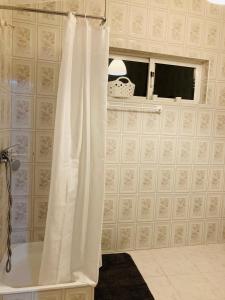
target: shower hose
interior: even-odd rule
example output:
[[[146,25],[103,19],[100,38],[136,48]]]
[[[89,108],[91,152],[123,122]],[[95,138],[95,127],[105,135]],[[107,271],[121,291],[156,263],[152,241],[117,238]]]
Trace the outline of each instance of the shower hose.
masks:
[[[7,256],[6,267],[6,271],[8,274],[11,270],[12,266],[11,260],[12,254],[11,245],[12,223],[11,218],[12,220],[12,205],[13,201],[11,189],[12,183],[12,166],[10,157],[8,151],[4,152],[1,152],[1,161],[4,162],[5,167],[6,181],[8,196],[8,203],[7,222]]]

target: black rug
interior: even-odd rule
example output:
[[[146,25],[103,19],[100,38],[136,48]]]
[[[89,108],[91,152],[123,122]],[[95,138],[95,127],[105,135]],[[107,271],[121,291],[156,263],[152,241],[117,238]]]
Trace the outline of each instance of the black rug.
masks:
[[[130,255],[124,253],[119,254],[109,254],[103,255],[102,261],[102,265],[103,265],[100,269],[99,280],[98,284],[95,289],[95,300],[154,300],[154,298],[148,288],[148,287],[139,271],[136,266]]]

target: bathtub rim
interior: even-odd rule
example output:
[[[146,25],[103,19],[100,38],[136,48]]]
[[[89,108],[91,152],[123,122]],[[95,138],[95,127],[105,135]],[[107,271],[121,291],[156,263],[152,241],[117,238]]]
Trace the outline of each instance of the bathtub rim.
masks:
[[[0,300],[1,300],[1,296],[6,295],[13,294],[28,293],[46,291],[56,290],[63,289],[74,288],[95,287],[96,285],[95,283],[90,280],[87,282],[78,281],[62,283],[53,284],[39,285],[36,284],[28,286],[14,287],[9,285],[5,282],[2,279],[2,274],[3,266],[5,265],[7,256],[6,257],[6,253],[0,264],[1,265],[0,272]],[[15,251],[15,248],[23,248],[27,251],[28,248],[36,245],[40,245],[44,242],[27,242],[25,243],[21,243],[13,244],[12,246],[12,250]]]

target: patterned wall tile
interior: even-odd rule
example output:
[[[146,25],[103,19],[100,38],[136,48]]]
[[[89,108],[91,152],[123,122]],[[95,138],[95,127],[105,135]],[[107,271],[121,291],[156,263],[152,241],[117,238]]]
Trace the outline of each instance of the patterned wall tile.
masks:
[[[15,243],[15,244],[22,243],[26,243],[30,241],[31,239],[31,232],[26,230],[22,230],[18,231],[13,231],[12,234],[12,244]]]
[[[172,197],[167,195],[158,195],[157,197],[157,201],[156,214],[155,216],[156,220],[166,220],[170,219],[171,213]]]
[[[59,16],[51,14],[38,14],[38,23],[43,24],[60,25],[61,21],[61,19]],[[60,10],[61,3],[60,2],[50,1],[49,2],[45,2],[41,3],[38,4],[38,8],[48,10],[54,11],[56,10]]]
[[[203,22],[201,18],[194,18],[192,17],[188,19],[188,26],[187,41],[190,46],[194,46],[198,47],[201,46],[202,41],[203,29]]]
[[[170,234],[170,227],[169,223],[165,222],[158,222],[160,223],[156,223],[155,228],[154,242],[154,246],[155,248],[159,248],[168,247],[169,246]]]
[[[102,234],[102,241],[101,246],[102,244],[102,250],[105,252],[110,251],[108,252],[115,250],[116,248],[117,230],[117,226],[114,224],[105,224],[103,225]]]
[[[171,240],[172,242],[172,246],[176,247],[181,246],[185,246],[186,242],[187,234],[187,224],[184,222],[174,222],[172,225],[172,235]]]
[[[175,135],[177,132],[178,116],[178,112],[179,112],[177,107],[174,108],[168,107],[165,106],[162,112],[161,120],[161,133],[171,135]]]
[[[13,95],[12,98],[12,128],[33,128],[33,97],[29,97],[20,95]]]
[[[49,192],[50,185],[51,171],[50,167],[45,165],[41,165],[37,164],[35,170],[35,194],[37,195],[44,196],[48,196]]]
[[[136,249],[147,249],[151,248],[153,240],[153,224],[149,223],[140,223],[137,225],[136,240]]]
[[[209,178],[208,187],[209,191],[221,191],[223,187],[224,182],[223,175],[223,169],[221,168],[211,168],[209,171]]]
[[[35,293],[34,298],[36,300],[61,300],[62,298],[62,290],[54,290],[52,291],[47,291],[39,292]]]
[[[191,196],[190,211],[190,218],[203,218],[205,213],[205,203],[206,199],[205,198],[205,194],[195,194]]]
[[[13,59],[13,65],[12,74],[13,78],[12,83],[12,91],[16,93],[30,94],[34,93],[35,85],[35,75],[34,62],[31,60]]]
[[[159,122],[160,120],[159,116],[156,114],[144,114],[142,121],[142,132],[145,134],[152,134],[157,133],[159,132],[160,124]]]
[[[121,122],[122,116],[121,112],[117,111],[108,111],[107,116],[107,127],[108,131],[113,132],[120,132],[121,130]],[[133,121],[130,121],[132,127],[132,125]]]
[[[216,99],[217,105],[222,107],[223,109],[225,106],[225,86],[224,82],[220,83],[217,83],[216,90]]]
[[[133,249],[134,245],[135,229],[134,224],[130,223],[128,224],[119,224],[118,227],[118,234],[117,249],[120,250],[129,250]]]
[[[125,34],[127,30],[128,26],[127,27],[128,21],[128,8],[126,4],[114,3],[110,2],[109,5],[108,12],[109,10],[109,25],[111,29],[111,32],[117,34]]]
[[[116,193],[118,190],[118,174],[119,176],[118,170],[118,166],[108,165],[107,165],[105,169],[105,192],[108,193]]]
[[[104,218],[104,223],[115,223],[117,220],[117,214],[118,196],[116,195],[105,195],[104,206],[104,213],[103,220]]]
[[[216,220],[214,221],[208,221],[206,222],[205,231],[205,242],[208,243],[216,243],[218,239],[218,221]]]
[[[80,13],[84,13],[84,1],[82,0],[67,0],[62,2],[62,6],[63,10],[68,11],[75,11]]]
[[[207,186],[207,179],[208,175],[207,172],[207,168],[205,167],[195,167],[193,171],[192,188],[195,191],[205,191]]]
[[[106,138],[106,158],[107,162],[112,163],[119,163],[120,161],[120,143],[121,145],[120,136],[118,135],[112,134],[108,134]]]
[[[175,158],[176,140],[176,138],[161,138],[160,143],[160,155],[159,160],[161,164],[174,164]]]
[[[223,194],[213,194],[209,193],[207,197],[206,208],[206,217],[209,218],[219,218],[221,213],[222,195]]]
[[[193,136],[195,133],[195,121],[196,117],[195,114],[196,114],[194,110],[190,109],[185,109],[181,111],[180,129],[180,134],[183,135]]]
[[[183,0],[170,0],[170,7],[171,9],[181,11],[181,12],[187,10],[187,1]]]
[[[140,167],[139,178],[139,192],[143,192],[141,193],[148,192],[154,192],[155,190],[155,182],[156,174],[155,167],[151,166],[144,165],[146,166],[141,165]]]
[[[58,64],[45,62],[38,62],[37,69],[37,93],[40,95],[47,95],[52,96],[56,95],[58,86],[58,72],[59,74],[58,68]]]
[[[12,145],[17,145],[16,148],[16,157],[22,161],[31,162],[33,158],[33,140],[32,131],[22,131],[16,130],[11,132],[11,139]]]
[[[214,18],[218,20],[221,18],[222,12],[219,6],[208,2],[206,5],[206,16],[210,18]]]
[[[223,140],[215,139],[215,140],[212,145],[211,158],[211,162],[214,164],[219,164],[223,165],[224,164],[225,152],[225,145]]]
[[[166,30],[166,26],[167,12],[160,10],[150,10],[149,35],[150,39],[159,41],[163,41],[165,38]]]
[[[34,226],[37,227],[45,227],[46,219],[47,215],[48,203],[48,198],[42,197],[38,197],[34,198]]]
[[[34,23],[36,20],[36,14],[30,12],[20,11],[16,11],[16,10],[12,12],[13,22],[14,20],[18,20],[23,21],[30,22]],[[24,7],[26,7],[30,8],[33,6],[30,4],[24,4],[19,6]],[[12,0],[13,4],[18,4],[18,1],[16,0]]]
[[[146,9],[141,7],[131,6],[130,10],[129,23],[129,31],[130,35],[140,38],[144,38],[146,34],[147,22],[147,13]]]
[[[160,167],[158,171],[158,191],[161,192],[172,192],[174,187],[174,175],[173,177],[174,172],[173,168],[169,167]]]
[[[206,21],[205,26],[205,44],[206,48],[215,48],[215,50],[218,46],[220,31],[219,23],[210,21]]]
[[[203,239],[204,229],[204,225],[202,221],[197,221],[199,222],[190,222],[189,225],[189,245],[197,245],[202,243]]]
[[[176,192],[187,192],[190,190],[191,178],[191,168],[187,167],[177,167],[175,173],[175,188]]]
[[[60,39],[59,32],[58,28],[47,26],[38,26],[38,59],[52,61],[58,61],[59,59],[59,52],[60,48],[59,45]]]
[[[53,132],[51,131],[39,131],[37,132],[36,133],[36,139],[35,158],[36,162],[51,162],[52,158],[53,143],[54,141]]]
[[[133,112],[126,112],[128,113],[124,113],[123,120],[123,132],[126,133],[138,133],[140,131],[141,119],[141,115],[139,113]]]
[[[214,133],[216,137],[225,137],[225,112],[221,111],[215,113],[214,124]]]
[[[147,193],[149,194],[143,194],[139,195],[138,201],[137,218],[138,221],[146,221],[144,222],[152,221],[154,216],[155,200],[155,194],[151,194]]]
[[[205,110],[201,110],[198,112],[197,121],[198,119],[197,126],[197,135],[200,136],[210,136],[212,124],[212,112],[210,111]]]
[[[135,193],[137,190],[137,167],[135,166],[129,166],[127,167],[123,166],[121,167],[120,188],[120,192],[123,193]]]
[[[31,171],[31,165],[27,164],[23,164],[19,167],[21,168],[14,173],[13,172],[12,183],[12,192],[13,194],[18,196],[22,196],[30,194],[31,190],[31,184],[32,180]]]
[[[223,55],[222,54],[219,58],[218,72],[217,75],[218,80],[225,80],[225,56]]]
[[[189,202],[189,196],[186,194],[178,194],[180,195],[176,195],[173,200],[173,219],[182,220],[184,220],[188,218]]]
[[[32,293],[21,293],[17,294],[5,295],[3,297],[3,300],[32,300]]]
[[[121,222],[134,222],[135,220],[135,196],[131,195],[123,195],[125,196],[120,196],[119,200],[118,209],[118,221]]]
[[[122,154],[121,161],[124,163],[137,163],[139,160],[139,140],[137,136],[127,135],[122,137]]]
[[[169,16],[168,33],[168,41],[172,43],[182,43],[184,42],[185,26],[185,16],[184,16],[177,14],[172,14],[172,12]]]
[[[56,99],[54,98],[37,97],[36,102],[35,113],[36,111],[36,129],[54,129],[55,114],[56,106]]]
[[[24,228],[22,229],[27,229],[30,227],[31,223],[31,210],[32,208],[30,203],[29,202],[29,198],[27,197],[14,197],[13,207],[12,212],[12,224],[13,228],[19,229]]]
[[[177,156],[177,163],[180,164],[191,164],[192,162],[193,143],[194,142],[190,139],[180,138],[178,141]]]
[[[33,24],[18,22],[13,22],[14,27],[15,25],[15,30],[13,30],[13,55],[19,57],[29,58],[33,58],[35,54],[36,46],[36,34],[35,27]]]
[[[195,163],[198,164],[208,164],[209,160],[209,158],[210,142],[207,140],[200,139],[196,141],[195,156]]]
[[[158,137],[147,136],[142,136],[141,139],[140,143],[141,147],[141,163],[156,163],[158,158],[159,145],[158,138]]]
[[[76,288],[66,289],[65,292],[65,300],[92,300],[92,288],[88,287],[83,287],[85,288]]]

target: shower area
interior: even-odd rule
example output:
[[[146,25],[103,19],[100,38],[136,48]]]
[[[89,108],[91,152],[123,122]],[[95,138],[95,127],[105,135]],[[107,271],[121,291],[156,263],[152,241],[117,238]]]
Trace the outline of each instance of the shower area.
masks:
[[[95,261],[94,248],[98,253],[97,266],[100,262],[100,223],[99,235],[93,234],[96,242],[90,237],[82,240],[80,245],[70,236],[73,224],[73,214],[78,214],[74,222],[85,223],[82,229],[87,236],[90,225],[93,229],[98,222],[90,217],[89,210],[94,211],[94,207],[88,207],[88,193],[85,187],[86,181],[97,198],[95,205],[101,198],[102,190],[96,191],[92,180],[85,174],[84,178],[77,188],[70,178],[76,179],[78,163],[83,166],[85,158],[95,168],[92,158],[96,154],[89,159],[83,150],[84,144],[92,150],[96,147],[86,131],[82,133],[82,127],[76,135],[75,144],[68,140],[71,128],[69,122],[74,125],[67,112],[74,109],[81,117],[84,110],[87,116],[89,110],[98,108],[98,100],[94,102],[95,108],[86,99],[83,104],[80,97],[76,106],[74,98],[83,90],[78,85],[82,86],[82,81],[76,80],[77,85],[73,83],[75,89],[69,93],[73,96],[73,104],[57,100],[57,95],[63,98],[70,87],[63,85],[63,79],[70,83],[69,65],[74,62],[80,73],[84,72],[86,77],[92,76],[93,68],[97,66],[100,54],[104,66],[108,64],[103,55],[107,55],[107,41],[104,47],[104,29],[106,4],[103,0],[95,4],[75,1],[6,1],[1,1],[0,18],[0,40],[0,147],[1,151],[0,180],[0,299],[62,299],[93,299],[93,288],[96,283],[98,267],[86,278],[81,270],[88,267]],[[73,253],[81,257],[75,261],[77,271],[73,280],[66,278],[70,271],[70,244],[74,242]],[[70,199],[74,193],[82,193],[82,186],[85,191],[82,203],[76,203],[79,207],[79,213],[72,205]],[[84,88],[85,100],[90,90],[92,96],[97,93],[99,100],[104,98],[104,87],[99,91],[93,80],[95,91],[90,87]],[[45,227],[50,197],[53,201],[49,221],[49,231]],[[80,52],[79,59],[85,57],[80,66],[78,61],[73,61],[71,51]],[[49,252],[49,246],[43,246],[44,234],[53,252],[57,253],[54,261],[53,255]],[[50,192],[51,167],[58,181],[53,184]],[[67,195],[63,197],[65,188],[62,181],[67,180],[66,173],[68,168]],[[82,125],[86,128],[92,124],[85,115]],[[74,152],[70,155],[71,148],[77,150],[78,156],[83,155],[79,163]],[[100,101],[102,105],[98,111],[103,113],[102,120],[104,120],[104,101]],[[101,220],[102,209],[100,204],[96,217]],[[53,143],[54,135],[58,143],[53,154]],[[104,140],[102,146],[96,155],[104,154]],[[99,164],[100,168],[98,175],[103,178],[101,160]],[[83,71],[86,58],[91,65]],[[6,9],[6,5],[15,5],[17,9]],[[88,266],[81,266],[83,258],[87,261]],[[76,229],[76,236],[82,236],[83,233]],[[101,122],[95,121],[96,131]],[[60,202],[61,198],[67,198],[66,203]],[[59,76],[61,62],[63,75]],[[63,150],[62,161],[58,159]],[[84,249],[90,252],[90,257],[85,253]],[[73,79],[78,75],[73,71]],[[58,105],[58,122],[57,115],[56,102]],[[55,128],[58,128],[57,134],[53,133]],[[57,162],[54,166],[53,155]],[[81,51],[79,45],[85,47]],[[62,55],[62,47],[66,54]],[[101,83],[104,85],[104,75]],[[71,158],[71,163],[65,159]],[[98,74],[102,71],[98,67]],[[88,218],[88,224],[84,222]]]

